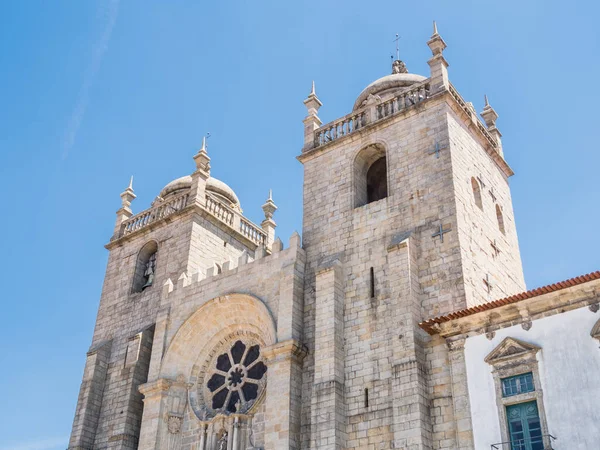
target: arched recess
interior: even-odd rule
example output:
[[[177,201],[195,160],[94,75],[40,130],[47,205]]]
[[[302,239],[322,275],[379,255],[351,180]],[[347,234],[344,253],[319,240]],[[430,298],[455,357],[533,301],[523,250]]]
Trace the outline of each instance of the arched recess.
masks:
[[[353,173],[354,187],[354,207],[358,207],[373,202],[380,200],[388,196],[388,176],[386,151],[382,144],[372,144],[360,150],[354,161]]]
[[[254,404],[259,404],[266,387],[267,369],[263,356],[264,349],[276,343],[276,328],[274,320],[265,304],[253,296],[245,294],[232,294],[213,299],[206,303],[187,319],[174,336],[163,359],[160,371],[160,377],[169,379],[182,378],[190,385],[190,405],[197,417],[208,419],[221,413],[220,408],[227,407],[229,412],[252,413]],[[216,385],[216,389],[223,387],[234,393],[231,380],[243,372],[246,382],[252,384],[253,394],[251,398],[242,398],[243,410],[231,409],[235,401],[229,402],[229,397],[215,406],[214,397],[220,392],[212,388],[215,382],[215,369],[220,369],[227,380],[227,386]],[[232,361],[225,367],[219,366],[221,358],[228,354]],[[241,350],[243,355],[236,359],[235,349],[241,342],[245,348]],[[247,397],[249,392],[244,390],[245,386],[240,385],[238,389]],[[256,376],[253,372],[261,368]]]
[[[156,241],[153,240],[146,243],[140,250],[137,257],[134,272],[132,283],[132,293],[140,292],[153,285],[156,268],[156,261],[158,250],[158,245]]]
[[[496,206],[496,213],[498,224],[499,229],[504,235],[505,233],[505,227],[503,215],[502,211],[499,205],[497,203]]]
[[[482,210],[483,210],[482,196],[481,192],[481,188],[479,183],[473,176],[471,179],[471,183],[473,192],[474,200],[477,206]]]

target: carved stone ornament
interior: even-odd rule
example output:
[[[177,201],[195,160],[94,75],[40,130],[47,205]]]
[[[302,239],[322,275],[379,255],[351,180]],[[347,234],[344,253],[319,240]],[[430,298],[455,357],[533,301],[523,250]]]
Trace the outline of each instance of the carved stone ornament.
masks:
[[[507,337],[485,358],[485,362],[492,364],[514,358],[537,353],[541,348],[538,346],[511,337]]]
[[[532,321],[530,320],[525,320],[521,325],[524,330],[527,331],[532,328]]]
[[[589,310],[594,313],[598,312],[600,309],[600,305],[599,303],[596,303],[589,305]]]
[[[177,434],[181,431],[182,419],[181,417],[170,415],[167,420],[167,425],[169,433],[173,434]]]
[[[408,71],[404,62],[400,60],[394,60],[392,64],[392,74],[395,74],[408,73]]]

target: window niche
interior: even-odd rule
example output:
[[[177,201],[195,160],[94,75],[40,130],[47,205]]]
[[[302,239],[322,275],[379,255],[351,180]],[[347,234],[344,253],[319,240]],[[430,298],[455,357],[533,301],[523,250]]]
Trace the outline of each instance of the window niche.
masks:
[[[132,293],[139,293],[152,286],[155,278],[156,265],[156,261],[158,246],[155,241],[150,241],[143,246],[139,252],[137,257],[133,280]]]
[[[357,156],[354,162],[354,206],[359,207],[369,203],[375,202],[388,196],[388,188],[387,161],[385,149],[380,144],[375,144],[362,149]]]
[[[481,187],[478,181],[473,177],[471,179],[471,185],[472,187],[475,204],[482,210],[483,210],[483,205],[481,191]]]
[[[499,205],[496,205],[496,213],[498,224],[499,230],[500,230],[502,234],[505,234],[505,227],[502,210],[501,209]]]
[[[496,399],[501,432],[502,442],[511,442],[508,412],[512,411],[516,405],[536,405],[540,424],[544,448],[550,448],[548,440],[549,436],[543,401],[543,394],[540,381],[537,354],[541,347],[507,336],[484,360],[493,367],[492,373],[494,380]]]

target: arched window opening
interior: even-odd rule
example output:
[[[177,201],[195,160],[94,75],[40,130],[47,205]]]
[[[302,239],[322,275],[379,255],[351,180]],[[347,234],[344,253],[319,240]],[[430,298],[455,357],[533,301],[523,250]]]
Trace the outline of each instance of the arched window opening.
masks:
[[[135,293],[140,292],[153,285],[155,279],[156,265],[156,260],[158,247],[155,241],[151,241],[144,245],[140,251],[137,258],[133,282],[133,287],[132,291]]]
[[[215,272],[218,276],[218,274],[222,274],[222,266],[220,264],[216,263],[215,264]]]
[[[505,233],[505,226],[503,216],[501,209],[499,205],[496,205],[496,213],[498,224],[499,229],[504,235]]]
[[[473,192],[474,199],[477,206],[482,210],[483,210],[483,205],[482,200],[481,189],[478,181],[473,177],[471,181]]]
[[[387,165],[386,154],[384,148],[380,145],[371,145],[360,151],[355,160],[354,167],[354,206],[359,207],[369,203],[375,202],[388,196]]]
[[[387,197],[387,169],[386,158],[384,156],[373,163],[367,171],[367,203],[369,203],[380,200]]]

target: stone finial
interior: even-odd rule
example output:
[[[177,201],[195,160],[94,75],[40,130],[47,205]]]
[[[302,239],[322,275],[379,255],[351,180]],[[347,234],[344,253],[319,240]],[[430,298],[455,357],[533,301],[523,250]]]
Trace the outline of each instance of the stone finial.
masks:
[[[447,91],[449,88],[449,83],[447,70],[448,64],[443,55],[443,51],[447,46],[445,42],[438,32],[437,25],[434,20],[433,27],[433,34],[427,43],[432,52],[432,57],[428,62],[430,69],[431,91],[431,95],[441,91]]]
[[[308,116],[313,116],[317,117],[318,111],[321,106],[322,106],[322,102],[318,98],[316,94],[315,87],[315,83],[313,79],[311,91],[307,98],[303,101],[306,107],[308,112]]]
[[[483,119],[484,120],[490,134],[497,143],[496,149],[501,156],[503,156],[503,152],[501,138],[502,135],[496,126],[496,122],[499,116],[495,110],[491,106],[488,99],[487,95],[484,95],[485,105],[483,110],[480,114]]]
[[[320,127],[322,123],[318,116],[318,111],[322,104],[316,94],[314,81],[313,80],[311,91],[307,98],[303,101],[307,109],[307,115],[303,121],[304,125],[304,142],[303,151],[308,151],[314,147],[314,131]]]
[[[436,23],[434,20],[433,25],[433,33],[430,39],[427,43],[432,52],[433,56],[442,55],[444,50],[447,46],[445,42],[438,32]]]
[[[484,120],[488,128],[495,127],[496,120],[499,117],[495,110],[490,106],[489,101],[487,95],[484,95],[485,105],[483,110],[481,116]]]
[[[274,202],[273,203],[272,195],[272,191],[271,188],[269,191],[269,195],[267,201],[263,204],[262,208],[265,215],[265,219],[272,219],[274,212],[278,209]]]
[[[265,217],[261,224],[262,229],[267,233],[266,242],[266,247],[270,250],[275,238],[275,233],[276,223],[273,219],[273,215],[278,208],[273,201],[272,196],[272,192],[273,191],[269,190],[269,195],[267,201],[262,206]]]
[[[120,195],[122,203],[122,208],[129,208],[131,204],[131,203],[136,197],[136,196],[133,189],[133,176],[131,176],[129,185],[128,186]]]
[[[206,182],[210,175],[210,158],[208,155],[206,143],[206,136],[203,136],[201,149],[193,156],[197,170],[192,175],[192,185],[190,191],[189,203],[201,206],[205,205],[205,192]]]
[[[194,157],[195,163],[196,161],[196,166],[197,170],[205,172],[210,174],[210,158],[208,155],[206,145],[206,136],[204,136],[202,140],[202,144],[201,148],[198,152]]]
[[[129,186],[120,194],[121,200],[121,207],[117,210],[116,214],[117,216],[114,230],[112,239],[115,239],[121,236],[123,223],[133,215],[132,211],[130,207],[132,202],[136,197],[133,188],[133,176],[131,176]]]

